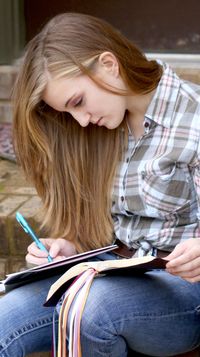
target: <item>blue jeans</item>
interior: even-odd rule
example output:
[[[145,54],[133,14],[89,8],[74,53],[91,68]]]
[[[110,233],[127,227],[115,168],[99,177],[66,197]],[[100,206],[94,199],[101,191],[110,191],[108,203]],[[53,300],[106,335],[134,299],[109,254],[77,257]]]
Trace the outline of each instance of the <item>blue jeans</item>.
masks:
[[[103,276],[96,278],[92,285],[83,315],[81,326],[81,344],[83,357],[126,357],[128,348],[152,356],[170,356],[191,350],[200,344],[200,283],[191,284],[182,279],[173,276],[163,271],[154,271],[136,276]],[[46,351],[51,350],[52,338],[52,324],[53,308],[43,307],[49,287],[59,277],[55,277],[26,285],[14,290],[0,298],[0,357],[21,357],[33,352]],[[102,255],[102,259],[115,258],[111,253]]]

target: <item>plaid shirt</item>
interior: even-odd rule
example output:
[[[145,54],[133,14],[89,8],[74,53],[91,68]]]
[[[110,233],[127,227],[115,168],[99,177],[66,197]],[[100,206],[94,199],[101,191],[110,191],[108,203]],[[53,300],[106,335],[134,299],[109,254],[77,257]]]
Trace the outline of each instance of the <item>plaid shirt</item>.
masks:
[[[154,96],[145,115],[144,122],[145,134],[136,142],[129,131],[128,147],[123,160],[120,164],[114,183],[112,212],[114,223],[114,230],[116,237],[130,247],[138,249],[136,255],[145,255],[151,252],[152,247],[170,251],[181,241],[193,237],[200,237],[199,227],[200,213],[200,105],[200,86],[181,80],[166,64],[162,64],[164,71]]]

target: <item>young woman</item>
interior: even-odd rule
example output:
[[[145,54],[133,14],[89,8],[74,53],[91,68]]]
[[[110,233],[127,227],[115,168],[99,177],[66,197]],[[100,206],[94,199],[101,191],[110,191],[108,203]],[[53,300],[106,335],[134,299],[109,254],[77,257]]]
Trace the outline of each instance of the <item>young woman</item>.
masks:
[[[181,81],[166,64],[148,59],[130,41],[104,21],[87,15],[68,13],[54,17],[28,45],[14,91],[14,135],[16,154],[27,177],[34,185],[43,202],[41,221],[54,238],[42,239],[54,259],[111,244],[118,237],[127,255],[142,256],[156,251],[158,256],[165,256],[169,260],[166,271],[152,271],[140,276],[114,277],[103,277],[96,279],[92,285],[83,315],[81,327],[81,343],[83,357],[94,356],[125,357],[130,350],[153,356],[171,356],[192,350],[200,344],[200,234],[199,230],[200,168],[199,158],[200,112],[200,88],[196,85]],[[0,357],[15,356],[19,357],[35,351],[51,350],[52,309],[43,307],[49,287],[57,276],[21,287],[7,294],[1,299],[0,312]],[[47,255],[32,244],[28,248],[27,261],[36,264],[47,263]],[[117,254],[109,253],[98,259],[117,259]]]

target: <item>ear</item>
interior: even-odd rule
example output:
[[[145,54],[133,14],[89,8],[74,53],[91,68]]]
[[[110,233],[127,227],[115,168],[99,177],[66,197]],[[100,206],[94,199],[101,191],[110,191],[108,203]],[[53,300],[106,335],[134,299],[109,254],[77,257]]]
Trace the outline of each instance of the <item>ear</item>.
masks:
[[[101,54],[98,59],[98,63],[101,68],[102,68],[107,72],[115,76],[116,77],[118,77],[119,73],[119,64],[115,55],[111,52],[106,51],[102,53]]]

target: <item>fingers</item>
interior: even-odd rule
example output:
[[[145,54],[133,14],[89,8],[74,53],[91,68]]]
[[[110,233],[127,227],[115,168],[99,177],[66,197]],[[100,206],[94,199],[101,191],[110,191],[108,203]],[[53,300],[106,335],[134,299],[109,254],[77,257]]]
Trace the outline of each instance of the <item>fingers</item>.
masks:
[[[64,259],[67,257],[62,255],[57,255],[54,259],[53,261],[56,262],[54,261],[59,261]]]
[[[186,249],[184,244],[178,244],[174,249],[166,258],[167,260],[171,261],[179,257],[184,253]]]
[[[30,244],[27,249],[30,254],[36,255],[41,257],[46,256],[47,256],[47,253],[38,248],[35,242],[34,242]],[[48,238],[40,238],[40,240],[47,249],[48,250],[49,250],[52,244],[55,240],[56,239]]]
[[[52,244],[50,248],[49,253],[52,258],[56,258],[59,254],[60,253],[62,252],[66,243],[67,242],[63,239],[59,238],[57,238]]]
[[[199,276],[200,279],[200,257],[197,258],[184,264],[175,266],[173,267],[168,267],[168,263],[167,265],[167,269],[166,270],[170,273],[174,275],[177,275],[183,278],[188,280],[188,279],[192,280],[194,278]]]
[[[28,253],[25,258],[28,263],[36,265],[39,265],[48,263],[48,261],[47,257],[40,257],[33,255],[29,253]]]
[[[55,239],[51,238],[40,238],[41,241],[47,249],[49,253],[49,254],[53,259],[54,260],[60,260],[68,256],[72,256],[72,255],[76,254],[76,250],[74,244],[70,242],[63,238],[59,238]],[[35,243],[34,242],[28,246],[28,253],[26,257],[27,262],[31,263],[32,264],[38,264],[36,265],[47,263],[47,259],[48,253],[39,249]]]
[[[61,238],[57,238],[53,243],[50,248],[49,253],[52,257],[52,258],[56,258],[57,256],[57,255],[66,257],[71,256],[75,254],[76,254],[76,250],[74,244],[65,239]]]
[[[173,252],[166,257],[167,260],[169,260],[166,266],[166,270],[170,273],[181,277],[190,282],[195,282],[200,281],[200,239],[195,239],[193,238],[188,240],[177,245]]]
[[[166,264],[166,267],[169,269],[173,269],[175,270],[179,268],[180,266],[184,270],[188,269],[190,266],[190,269],[195,268],[196,266],[197,261],[195,260],[199,258],[196,254],[192,254],[192,252],[188,252],[186,253],[181,255],[176,258],[173,259]],[[168,260],[168,257],[167,258]]]
[[[176,273],[168,271],[168,272],[172,274],[172,275],[179,276],[179,277],[184,279],[191,283],[199,282],[200,280],[200,270],[199,268],[195,270],[190,272],[178,272]]]
[[[35,242],[32,243],[27,247],[28,253],[26,256],[26,261],[29,263],[38,265],[47,263],[48,262],[47,255],[48,257],[48,253],[38,248]],[[50,247],[55,240],[56,239],[48,238],[41,238],[40,240],[47,249],[48,251]]]
[[[196,239],[192,238],[178,244],[174,249],[166,258],[169,262],[167,264],[168,267],[173,267],[190,262],[199,257],[200,257],[200,239]]]
[[[47,257],[41,257],[35,256],[31,254],[28,253],[25,258],[28,263],[36,265],[40,265],[48,263],[48,261]],[[65,257],[61,255],[58,255],[57,257],[52,260],[55,261],[63,260]]]

